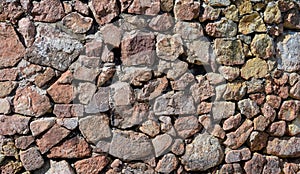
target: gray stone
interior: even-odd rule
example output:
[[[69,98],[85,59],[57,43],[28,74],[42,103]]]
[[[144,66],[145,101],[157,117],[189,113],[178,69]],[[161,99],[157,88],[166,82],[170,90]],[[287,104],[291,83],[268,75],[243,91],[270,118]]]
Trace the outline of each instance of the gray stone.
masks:
[[[169,135],[167,134],[157,135],[153,140],[152,138],[152,142],[154,149],[156,158],[157,157],[158,157],[167,153],[171,150],[172,149],[170,149],[173,143],[173,138]]]
[[[240,109],[241,113],[242,114],[246,116],[247,118],[251,118],[255,116],[260,113],[260,109],[256,102],[255,102],[252,100],[248,98],[249,99],[245,99],[238,102],[238,108]]]

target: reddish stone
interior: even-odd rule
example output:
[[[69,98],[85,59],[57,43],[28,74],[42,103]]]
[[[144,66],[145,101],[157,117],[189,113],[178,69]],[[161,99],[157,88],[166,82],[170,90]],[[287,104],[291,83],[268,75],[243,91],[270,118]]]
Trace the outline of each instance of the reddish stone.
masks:
[[[17,1],[1,1],[0,4],[1,8],[0,15],[0,21],[4,21],[8,20],[12,22],[12,23],[16,23],[17,19],[24,13],[24,11],[21,6],[19,2]]]
[[[241,118],[241,114],[237,114],[237,115],[229,117],[229,118],[225,120],[223,124],[223,128],[225,131],[233,129],[236,129],[239,125],[241,121],[242,117]]]
[[[299,10],[297,8],[293,8],[295,9],[290,10],[284,15],[283,19],[284,23],[284,27],[290,29],[300,29],[300,19],[299,21],[300,15]]]
[[[13,90],[17,87],[17,83],[10,81],[6,81],[4,82],[0,82],[0,98],[3,98],[7,96],[12,93]]]
[[[109,163],[108,159],[104,156],[99,156],[101,155],[97,156],[86,159],[81,160],[76,162],[75,165],[74,164],[77,174],[97,174],[101,172],[105,166]]]
[[[175,139],[173,144],[171,148],[171,150],[174,154],[178,155],[182,155],[184,153],[185,147],[184,141],[181,139]]]
[[[45,95],[39,94],[38,89],[31,86],[28,86],[23,88],[19,88],[16,92],[16,94],[13,102],[14,104],[14,108],[16,113],[18,113],[26,115],[38,117],[43,115],[48,112],[51,107],[50,101],[48,97]]]
[[[284,121],[279,121],[277,122],[273,122],[267,130],[268,133],[272,136],[276,136],[280,137],[284,135],[286,131],[286,122]]]
[[[33,136],[37,136],[50,128],[54,125],[56,120],[52,117],[53,118],[49,117],[51,118],[43,118],[35,120],[30,123],[30,129],[32,133]]]
[[[63,18],[65,14],[64,15],[64,11],[63,6],[59,0],[41,0],[43,1],[33,3],[33,7],[31,11],[32,16],[33,16],[35,21],[46,22],[55,22]]]
[[[41,88],[42,87],[48,83],[55,75],[55,71],[51,68],[48,67],[44,72],[43,74],[40,74],[36,76],[34,81],[37,86]]]
[[[22,19],[18,21],[18,26],[19,26],[18,30],[22,35],[24,39],[25,43],[26,46],[29,47],[32,45],[35,39],[34,37],[35,37],[36,32],[34,24],[27,16],[26,18],[22,18]]]
[[[122,30],[120,28],[113,24],[108,24],[104,26],[100,29],[100,30],[102,34],[104,41],[107,44],[109,44],[116,48],[118,48],[120,45],[122,34]]]
[[[21,59],[24,55],[25,53],[25,49],[21,42],[20,41],[12,25],[5,23],[1,22],[0,25],[0,38],[1,42],[0,47],[0,68],[11,67],[16,65]]]
[[[300,157],[300,138],[298,137],[283,137],[281,138],[270,138],[268,141],[268,143],[266,149],[266,153],[280,157],[287,158],[291,157],[295,158]]]
[[[265,94],[261,93],[254,93],[256,94],[251,94],[250,93],[249,98],[255,102],[259,105],[262,105],[264,103],[265,99]]]
[[[256,153],[255,152],[251,160],[247,161],[244,166],[244,169],[247,174],[257,174],[262,172],[264,165],[266,162],[266,160],[264,156],[260,154]]]
[[[270,123],[271,121],[266,117],[262,115],[259,116],[253,119],[255,120],[253,120],[254,126],[254,130],[263,131],[265,130]]]
[[[230,150],[230,151],[226,153],[225,160],[226,163],[231,163],[238,162],[246,160],[249,160],[251,157],[251,150],[250,152],[249,148],[241,148],[243,149],[234,150]]]
[[[172,16],[168,13],[165,13],[161,15],[158,15],[151,20],[149,24],[149,27],[154,30],[157,31],[166,31],[170,29],[171,29],[171,28],[174,24],[174,20]]]
[[[169,153],[169,154],[164,155],[161,160],[159,160],[155,169],[157,171],[163,173],[170,173],[176,169],[178,164],[178,160],[174,154]]]
[[[6,135],[23,134],[27,134],[29,131],[29,126],[28,126],[30,119],[30,117],[26,117],[18,115],[14,115],[10,116],[0,115],[0,135]]]
[[[281,161],[278,157],[274,156],[266,156],[266,163],[263,169],[263,170],[262,174],[281,174]]]
[[[277,113],[275,109],[271,107],[268,103],[265,103],[261,109],[263,115],[271,122],[273,122],[276,117]]]
[[[265,146],[266,148],[268,138],[268,134],[263,132],[253,131],[250,136],[248,140],[248,144],[250,147],[251,151],[257,151],[262,150]]]
[[[79,104],[55,104],[54,107],[53,114],[57,116],[59,118],[63,118],[78,117],[83,116],[84,109],[83,105]]]
[[[17,79],[18,73],[18,69],[14,68],[8,68],[6,69],[1,69],[0,72],[0,81],[13,81]]]
[[[205,114],[207,114],[211,112],[212,104],[213,103],[206,102],[202,102],[198,105],[197,109],[197,113],[200,115]]]
[[[42,167],[44,163],[44,160],[40,153],[36,147],[31,147],[33,148],[30,148],[25,151],[21,151],[20,154],[20,158],[24,167],[26,170],[31,171],[38,169]]]
[[[288,121],[292,121],[293,120],[300,115],[300,101],[294,100],[287,100],[289,101],[284,101],[282,105],[278,114],[278,118],[282,120]]]
[[[280,109],[279,108],[281,104],[281,98],[279,96],[273,95],[267,95],[266,98],[266,103],[267,103],[272,107],[276,109]]]
[[[120,11],[116,0],[93,0],[89,2],[89,6],[91,10],[92,11],[97,23],[101,25],[103,25],[110,22],[116,17],[119,15]]]
[[[130,13],[137,14],[154,15],[158,14],[160,11],[160,0],[149,0],[143,1],[137,0],[133,0],[132,4],[129,6],[128,11]]]
[[[6,163],[1,165],[0,168],[1,174],[13,174],[18,173],[22,170],[22,166],[23,167],[21,162],[18,162],[10,161]]]
[[[198,132],[201,128],[199,122],[198,124],[198,119],[194,116],[188,116],[186,117],[179,117],[175,122],[174,126],[179,136],[185,139],[193,135]]]
[[[176,0],[175,4],[174,9],[175,18],[179,20],[190,20],[194,19],[198,17],[200,12],[200,3],[196,1],[190,0]]]
[[[51,129],[46,132],[42,137],[36,140],[37,145],[39,148],[42,154],[46,153],[48,151],[54,146],[63,140],[70,132],[70,131],[64,128],[57,125],[54,125]]]
[[[89,15],[89,9],[88,5],[84,3],[79,0],[76,0],[74,4],[74,9],[80,13],[87,16]]]
[[[82,158],[91,156],[91,148],[90,148],[88,143],[82,137],[76,136],[76,137],[69,139],[63,142],[61,143],[63,144],[51,148],[49,154],[46,156],[49,158]]]
[[[63,25],[67,27],[69,29],[75,33],[80,34],[86,33],[92,27],[93,19],[89,17],[85,17],[78,13],[74,12],[71,13],[65,16],[62,20]]]
[[[18,137],[15,141],[15,146],[18,148],[23,150],[28,148],[34,141],[35,140],[33,136],[20,136],[22,137]]]

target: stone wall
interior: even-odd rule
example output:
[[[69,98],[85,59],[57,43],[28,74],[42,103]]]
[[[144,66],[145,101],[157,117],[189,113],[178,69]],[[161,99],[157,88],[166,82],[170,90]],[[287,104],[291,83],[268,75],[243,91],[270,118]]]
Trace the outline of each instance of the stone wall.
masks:
[[[252,174],[291,174],[300,172],[300,17],[300,2],[296,0],[198,0],[35,0],[0,0],[0,173],[45,174],[94,174],[105,173],[144,174],[165,173],[186,174],[190,173],[233,174],[241,173]]]

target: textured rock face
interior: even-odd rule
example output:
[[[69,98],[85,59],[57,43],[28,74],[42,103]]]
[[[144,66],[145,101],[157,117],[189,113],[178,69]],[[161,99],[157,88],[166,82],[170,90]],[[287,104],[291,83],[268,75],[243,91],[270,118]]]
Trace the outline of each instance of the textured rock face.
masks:
[[[267,149],[267,153],[281,157],[299,157],[300,155],[299,143],[300,139],[297,137],[293,137],[289,138],[273,138],[269,139],[266,149]]]
[[[64,17],[64,10],[62,5],[60,1],[58,0],[49,0],[51,1],[45,0],[41,0],[43,1],[33,3],[33,7],[31,11],[31,12],[33,15],[35,21],[46,22],[55,22],[59,20]]]
[[[29,61],[36,64],[40,64],[45,66],[49,66],[53,68],[61,71],[65,71],[74,59],[79,55],[80,51],[83,47],[81,43],[73,38],[67,34],[59,31],[49,24],[40,24],[37,28],[37,34],[36,39],[32,46],[26,50],[26,54],[25,58]]]
[[[76,162],[75,165],[76,172],[79,174],[83,174],[88,173],[93,174],[97,174],[102,171],[102,170],[108,163],[108,159],[104,156],[99,156],[101,155],[97,156],[86,159],[81,160]]]
[[[212,136],[205,133],[206,134],[200,134],[196,136],[196,137],[191,144],[187,145],[185,154],[182,157],[182,162],[184,165],[186,170],[189,171],[204,171],[219,164],[223,159],[224,154],[220,144],[219,145],[218,139],[217,139]]]
[[[25,151],[20,152],[20,156],[22,163],[23,164],[25,169],[30,171],[35,170],[43,166],[44,162],[43,158],[37,148],[33,147]]]
[[[175,3],[174,10],[175,18],[181,20],[191,20],[198,17],[199,16],[200,8],[200,3],[192,0],[176,0]]]
[[[91,10],[92,11],[97,23],[101,25],[103,25],[110,22],[112,20],[119,14],[119,8],[116,0],[93,0],[89,2],[89,6]]]
[[[73,12],[65,16],[62,20],[63,25],[70,29],[75,33],[84,33],[88,31],[91,27],[92,25],[93,19],[88,17],[84,17],[78,13]]]
[[[1,115],[0,118],[1,122],[0,123],[0,134],[3,135],[12,135],[17,133],[18,134],[27,134],[29,130],[28,124],[30,119],[29,117],[26,117],[18,115],[9,116]]]
[[[158,0],[147,0],[143,1],[137,0],[131,0],[133,1],[131,5],[129,6],[128,11],[130,13],[137,14],[154,15],[158,14],[160,10],[160,1]]]
[[[255,32],[264,32],[266,31],[266,27],[263,21],[263,20],[259,14],[260,13],[254,12],[252,14],[246,15],[241,18],[239,22],[240,22],[238,28],[239,28],[239,32],[244,33],[242,34],[247,34]]]

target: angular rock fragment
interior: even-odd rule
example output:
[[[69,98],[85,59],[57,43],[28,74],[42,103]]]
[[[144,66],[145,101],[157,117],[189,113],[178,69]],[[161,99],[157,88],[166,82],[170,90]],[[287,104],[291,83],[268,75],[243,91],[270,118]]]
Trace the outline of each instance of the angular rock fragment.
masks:
[[[274,51],[273,39],[269,36],[266,34],[256,34],[251,43],[251,51],[252,53],[260,58],[267,59],[265,58],[270,58],[274,53],[275,49]]]
[[[226,153],[225,159],[226,163],[231,163],[238,162],[246,160],[249,160],[251,157],[251,152],[249,148],[243,147],[245,148],[243,148],[236,150],[231,150]]]
[[[160,126],[158,122],[153,120],[148,120],[143,123],[142,124],[139,129],[144,133],[150,136],[150,137],[154,137],[160,133]]]
[[[257,104],[257,103],[253,101],[250,99],[246,99],[242,100],[238,102],[238,106],[241,112],[241,114],[245,115],[247,118],[251,118],[255,116],[260,113],[260,109]]]
[[[44,174],[56,174],[60,173],[67,174],[74,174],[73,168],[70,166],[68,162],[64,160],[60,161],[58,161],[50,160],[50,166],[49,170]]]
[[[160,9],[160,0],[149,0],[143,1],[137,0],[133,0],[133,1],[129,7],[128,10],[129,13],[145,15],[155,15],[159,13]]]
[[[226,89],[223,95],[223,98],[226,100],[235,100],[237,101],[242,99],[246,93],[247,88],[245,84],[244,83],[236,82],[234,83],[227,83],[226,85]]]
[[[174,20],[172,16],[169,13],[165,13],[161,15],[158,15],[151,20],[149,24],[149,27],[152,29],[156,31],[160,31],[160,32],[164,31],[168,31],[169,30],[173,27],[174,23]]]
[[[38,169],[42,167],[44,163],[44,160],[39,151],[36,147],[32,147],[24,151],[21,151],[20,154],[20,158],[25,169],[29,171],[32,171]]]
[[[15,140],[15,144],[16,148],[24,150],[28,148],[35,140],[33,136],[22,136],[16,139]]]
[[[268,133],[272,136],[276,136],[280,137],[284,135],[286,131],[286,122],[284,121],[279,121],[277,122],[273,122],[267,130]]]
[[[298,137],[284,137],[280,138],[270,138],[268,141],[266,149],[266,152],[269,154],[284,158],[285,158],[294,157],[292,158],[300,157],[300,148],[299,144],[300,142],[300,138]]]
[[[153,140],[152,138],[152,142],[154,149],[155,153],[155,157],[158,157],[164,154],[169,152],[170,150],[170,148],[173,143],[173,138],[169,135],[167,134],[157,135]]]
[[[242,77],[247,80],[251,78],[251,77],[258,78],[263,78],[267,75],[268,71],[268,67],[266,61],[259,58],[252,58],[254,59],[249,59],[243,67],[242,66],[241,73],[241,77]]]
[[[165,155],[164,155],[162,159],[159,161],[158,162],[156,167],[155,170],[162,173],[170,173],[176,169],[178,164],[178,161],[175,155],[170,153]]]
[[[253,131],[250,136],[249,139],[248,143],[250,147],[251,151],[257,151],[261,150],[265,147],[267,146],[268,134],[263,132]]]
[[[62,20],[63,25],[64,25],[75,33],[85,33],[91,28],[93,21],[93,19],[89,17],[85,17],[75,12],[73,12],[65,16]]]
[[[190,63],[200,65],[207,65],[211,62],[210,61],[214,59],[214,56],[211,42],[205,37],[200,37],[199,39],[189,42],[191,43],[186,43],[187,49],[187,61]]]
[[[6,99],[1,99],[0,97],[0,114],[6,114],[10,113],[11,109],[11,107],[9,101]]]
[[[174,127],[177,132],[177,134],[181,137],[185,139],[193,135],[198,132],[201,128],[198,122],[198,119],[194,116],[188,116],[184,117],[179,117],[175,122]]]
[[[56,104],[54,105],[53,114],[57,116],[55,117],[62,118],[79,117],[83,116],[83,114],[84,110],[83,105],[79,104]]]
[[[220,7],[225,6],[229,6],[230,4],[230,0],[205,0],[205,2],[210,4],[212,6]]]
[[[24,13],[24,9],[22,9],[22,7],[19,1],[1,1],[0,4],[1,8],[0,15],[0,21],[4,21],[8,20],[12,22],[12,23],[16,23],[17,19],[21,17]]]
[[[291,121],[298,117],[299,117],[300,105],[300,101],[294,100],[286,100],[288,101],[284,101],[281,106],[280,110],[278,114],[278,118],[286,121]]]
[[[37,136],[50,128],[54,125],[56,120],[52,117],[53,118],[49,117],[51,118],[43,118],[35,120],[30,123],[30,129],[32,133],[33,136]]]
[[[244,166],[244,171],[245,169],[246,173],[253,174],[261,173],[263,171],[264,165],[266,162],[266,160],[264,156],[258,153],[254,153],[252,159],[246,162]]]
[[[86,173],[92,174],[96,174],[100,173],[103,169],[109,162],[106,156],[98,155],[93,157],[85,159],[75,162],[74,166],[77,174],[88,174]]]
[[[281,161],[278,157],[274,156],[266,156],[266,162],[264,167],[263,170],[262,174],[266,174],[270,173],[275,174],[280,174],[281,172]]]
[[[157,39],[156,48],[156,53],[159,58],[166,60],[173,61],[179,57],[180,55],[184,53],[183,44],[183,43],[179,35],[158,35]]]
[[[23,134],[27,134],[29,131],[29,125],[30,117],[26,117],[19,115],[14,115],[10,116],[0,115],[0,135],[6,135]]]
[[[212,112],[213,119],[216,121],[219,121],[225,118],[227,118],[234,115],[235,109],[235,103],[231,102],[225,102],[221,101],[219,102],[215,102],[213,103]]]
[[[100,30],[103,36],[103,39],[106,44],[110,44],[111,45],[115,48],[118,48],[120,46],[122,34],[122,30],[120,28],[113,24],[107,24],[100,29],[102,30]]]
[[[20,20],[18,22],[19,29],[18,30],[22,35],[24,39],[25,45],[28,47],[30,47],[33,43],[35,39],[36,30],[33,22],[27,17],[25,18],[23,18]]]
[[[180,34],[181,37],[185,40],[195,40],[200,37],[203,36],[203,29],[201,25],[199,23],[193,22],[178,21],[175,25],[174,30],[175,33]]]
[[[31,11],[31,13],[33,16],[35,21],[44,22],[55,22],[59,20],[64,17],[65,13],[64,12],[63,6],[59,0],[41,0],[43,1],[33,3],[33,7]]]
[[[254,32],[266,32],[266,28],[267,29],[264,23],[262,18],[261,17],[258,12],[254,12],[250,14],[244,16],[240,19],[238,27],[240,32],[246,35]]]
[[[227,18],[222,18],[220,21],[212,23],[208,23],[206,26],[206,31],[208,35],[215,37],[232,37],[236,36],[237,32],[237,24],[235,23],[231,20],[225,19]]]
[[[119,15],[120,11],[116,0],[91,0],[93,1],[89,1],[89,6],[94,16],[97,23],[101,25],[103,25],[110,22],[116,17]]]
[[[200,3],[192,0],[177,0],[175,1],[174,12],[175,18],[179,20],[191,20],[198,17],[200,12]]]
[[[275,23],[277,24],[281,22],[282,18],[281,12],[280,10],[277,2],[269,2],[266,7],[265,11],[264,12],[264,21],[269,24]]]

